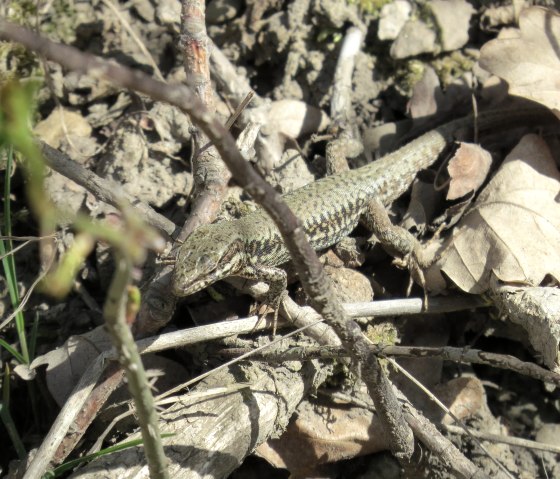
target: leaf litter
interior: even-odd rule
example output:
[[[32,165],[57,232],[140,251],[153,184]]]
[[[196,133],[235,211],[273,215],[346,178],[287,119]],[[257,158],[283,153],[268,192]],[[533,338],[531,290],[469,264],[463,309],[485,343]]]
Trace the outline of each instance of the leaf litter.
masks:
[[[530,134],[521,141],[458,225],[436,265],[458,288],[471,293],[497,291],[497,283],[534,286],[559,280],[558,237],[559,220],[558,201],[558,174],[545,141]],[[539,101],[558,113],[558,58],[553,47],[559,31],[558,14],[541,8],[525,9],[519,19],[520,29],[486,44],[481,51],[480,66],[508,81],[510,93]],[[298,136],[310,111],[316,115],[315,105],[324,106],[328,101],[328,90],[321,82],[320,70],[332,52],[332,47],[323,45],[301,57],[298,71],[276,88],[276,95],[291,93],[290,97],[282,98],[263,110],[266,124],[279,136],[273,143],[270,170],[281,164],[285,139]],[[388,4],[407,4],[415,15],[405,28],[406,20],[397,22],[398,33],[387,36],[383,40],[397,39],[390,48],[396,58],[414,57],[419,53],[436,56],[440,51],[462,48],[469,39],[468,28],[475,12],[469,1],[428,2],[435,23],[442,29],[439,33],[432,23],[418,20],[417,3],[397,1]],[[356,446],[375,439],[376,432],[371,430],[373,423],[353,421],[360,413],[350,414],[333,404],[331,409],[320,409],[320,414],[305,416],[305,406],[299,409],[300,420],[310,420],[312,429],[320,431],[316,439],[320,443],[328,443],[328,452],[319,450],[317,456],[328,456],[333,462],[373,450]],[[484,418],[493,421],[493,431],[506,434],[502,427],[494,428],[498,422],[485,402],[497,399],[491,394],[486,398],[481,381],[461,376],[448,380],[439,368],[431,377],[432,383],[443,382],[437,395],[466,410],[464,417]],[[158,145],[150,138],[150,130],[139,124],[145,131],[135,130],[129,150],[123,149],[124,140],[115,142],[116,154],[111,158],[106,175],[116,173],[118,181],[138,188],[142,183],[126,175],[127,159],[146,143],[148,150],[178,155],[181,145],[169,126],[157,119]],[[247,2],[255,31],[242,33],[259,48],[247,64],[269,61],[265,36],[280,35],[274,54],[283,54],[293,43],[289,31],[272,30],[282,22],[280,17],[272,19],[281,1],[262,8],[258,2]],[[70,105],[87,105],[91,126],[111,128],[111,102],[102,102],[116,92],[106,85],[90,85],[89,98],[83,83],[77,81],[68,98]],[[432,67],[426,66],[426,87],[416,99],[418,107],[412,109],[413,118],[440,111],[442,90],[446,93],[444,110],[454,111],[450,85],[441,85],[434,76]],[[453,171],[449,199],[457,198],[479,188],[486,176],[488,165],[474,166],[471,159],[467,159],[460,178]],[[76,370],[83,368],[83,358],[70,358],[64,353],[56,361],[59,376],[53,376],[52,367],[47,373],[50,390],[68,391],[75,379]],[[354,16],[343,12],[337,18],[333,2],[323,1],[314,11],[316,23],[327,29],[333,24],[339,27]],[[185,177],[178,186],[164,196],[150,184],[153,174],[143,180],[151,202],[163,208],[173,196],[190,189],[190,179]],[[153,9],[148,2],[138,2],[138,11],[128,19],[131,23],[150,24],[134,18],[141,11],[143,20],[153,21]],[[531,340],[536,355],[542,354],[548,367],[554,367],[549,343],[545,346]],[[220,46],[234,56],[243,58],[243,46],[227,40],[226,34]],[[227,21],[242,14],[242,9],[231,6],[222,10],[216,5],[212,5],[212,12],[226,12]],[[528,462],[519,467],[510,457],[509,470],[529,474],[538,467]],[[415,35],[426,33],[430,41],[420,45],[410,41],[411,32]],[[295,438],[287,434],[298,447],[308,447],[301,439],[307,434],[304,429]],[[301,471],[301,463],[290,467],[285,462],[274,465],[289,468],[293,474]],[[214,33],[225,29],[219,13],[215,19]],[[127,40],[126,47],[140,64],[144,61]],[[371,124],[371,117],[362,116],[357,120],[362,126]],[[341,424],[343,433],[329,426],[329,417],[333,421]],[[380,111],[375,104],[369,103],[362,112]],[[548,339],[558,345],[558,337],[549,332]],[[431,370],[418,359],[420,372]],[[163,175],[158,184],[173,184]],[[386,91],[387,85],[375,85],[375,89]],[[155,33],[151,25],[145,32],[149,36]],[[362,89],[371,93],[373,82]],[[426,321],[423,328],[432,328],[434,323]],[[167,22],[177,23],[176,17],[170,16]],[[355,106],[359,108],[360,98],[354,98]],[[449,335],[438,332],[439,340]],[[258,77],[258,70],[253,70],[251,75]],[[158,5],[159,13],[166,5]],[[117,43],[112,35],[110,42]]]

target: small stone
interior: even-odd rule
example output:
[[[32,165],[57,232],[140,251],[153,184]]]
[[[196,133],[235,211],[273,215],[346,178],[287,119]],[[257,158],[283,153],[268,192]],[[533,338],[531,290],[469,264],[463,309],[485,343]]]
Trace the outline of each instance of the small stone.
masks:
[[[155,10],[153,6],[149,1],[143,0],[137,0],[133,2],[132,7],[136,12],[144,21],[149,23],[153,23],[155,18]]]
[[[180,30],[179,25],[179,21],[181,13],[181,5],[179,1],[173,0],[159,0],[156,9],[156,17],[157,21],[163,25],[168,25],[174,27],[178,31]]]
[[[336,293],[338,299],[342,302],[370,302],[373,298],[373,290],[370,282],[366,276],[355,270],[348,268],[337,268],[326,265],[325,272],[329,277],[333,284],[333,288]]]
[[[536,435],[536,441],[538,442],[555,446],[560,446],[560,424],[551,423],[547,423],[542,426],[539,430]]]
[[[390,52],[392,58],[397,59],[403,59],[425,53],[433,53],[436,49],[436,33],[426,24],[418,20],[408,20],[401,30],[397,38],[391,47]]]
[[[452,51],[461,48],[467,43],[469,38],[468,33],[471,17],[475,10],[470,3],[464,0],[434,0],[428,3],[428,5],[432,12],[440,30],[440,40],[443,51]]]
[[[222,24],[237,17],[238,14],[241,8],[241,0],[213,0],[208,3],[206,10],[206,21],[210,24]]]
[[[399,33],[409,18],[412,8],[409,2],[405,0],[397,0],[384,6],[381,10],[378,31],[378,38],[381,40],[392,40],[396,39]]]

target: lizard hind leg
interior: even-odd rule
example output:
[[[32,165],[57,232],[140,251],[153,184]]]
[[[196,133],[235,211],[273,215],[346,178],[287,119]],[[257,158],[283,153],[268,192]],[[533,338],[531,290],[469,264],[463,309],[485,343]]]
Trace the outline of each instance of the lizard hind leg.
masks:
[[[416,282],[423,288],[424,294],[424,307],[427,308],[428,299],[424,272],[437,258],[429,258],[423,246],[410,232],[403,228],[392,224],[392,223],[383,204],[378,199],[373,199],[368,202],[366,211],[363,216],[363,220],[367,228],[372,232],[382,245],[402,256],[394,260],[394,264],[409,271],[411,276],[411,281],[407,289],[407,296],[409,295],[412,285],[412,280]]]

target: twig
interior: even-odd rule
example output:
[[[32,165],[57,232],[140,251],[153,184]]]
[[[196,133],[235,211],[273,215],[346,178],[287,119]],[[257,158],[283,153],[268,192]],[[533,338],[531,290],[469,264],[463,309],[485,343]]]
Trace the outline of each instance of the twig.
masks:
[[[114,347],[118,351],[119,361],[125,370],[129,391],[134,401],[138,420],[141,430],[143,441],[143,445],[151,477],[155,479],[168,479],[167,466],[167,460],[164,453],[158,422],[158,417],[153,398],[144,368],[127,320],[129,315],[136,315],[137,310],[126,312],[135,304],[129,293],[129,289],[131,282],[131,275],[133,266],[131,260],[121,253],[117,253],[116,268],[108,293],[103,313],[104,313],[105,323],[111,336]],[[135,300],[139,303],[139,297]]]
[[[42,281],[49,271],[54,261],[56,254],[56,250],[53,248],[50,253],[50,255],[46,262],[43,269],[27,290],[24,296],[21,300],[17,307],[13,310],[11,314],[0,323],[0,331],[16,317],[19,312],[23,311],[33,292],[39,283]],[[53,235],[46,235],[47,238]]]
[[[414,384],[433,402],[441,409],[451,416],[456,423],[463,429],[486,455],[505,475],[511,479],[515,479],[513,477],[501,462],[496,459],[484,446],[480,441],[470,434],[465,424],[447,407],[421,383],[402,366],[392,359],[388,359],[393,367],[394,367]]]
[[[254,92],[250,91],[239,105],[238,105],[225,124],[225,128],[229,130],[243,112],[254,96]],[[198,153],[200,154],[204,151],[211,146],[210,141],[200,148]]]
[[[540,450],[556,454],[560,454],[560,446],[558,446],[521,438],[492,434],[470,428],[468,428],[468,435],[481,439],[493,442],[501,443],[513,446],[536,450]],[[440,424],[437,426],[451,433],[461,435],[467,435],[467,432],[460,427],[452,425]]]
[[[28,245],[32,243],[34,241],[40,241],[44,238],[42,237],[37,237],[32,240],[27,240],[25,241],[21,244],[2,255],[0,255],[0,260],[15,254],[18,251],[24,248]],[[0,239],[7,239],[11,240],[12,238],[13,237],[0,236]],[[54,235],[48,235],[48,237],[53,238],[56,236]]]
[[[423,298],[409,298],[386,300],[378,300],[373,302],[355,303],[344,305],[345,309],[350,317],[355,318],[373,316],[399,316],[408,315],[442,313],[473,309],[480,307],[489,306],[486,302],[478,296],[470,295],[454,295],[456,296],[430,298],[429,304],[426,306],[423,302]]]
[[[249,91],[245,97],[242,101],[236,108],[234,112],[230,117],[226,123],[225,126],[226,129],[230,129],[245,109],[251,101],[255,95],[254,91]]]
[[[164,81],[165,80],[158,66],[153,57],[148,50],[141,39],[138,36],[130,24],[124,17],[120,11],[111,0],[102,0],[105,4],[115,15],[132,38],[134,42],[139,48],[146,58],[154,70],[155,75],[159,80]]]
[[[188,83],[193,86],[196,94],[189,90],[187,104],[199,98],[198,104],[202,106],[206,114],[215,110],[209,72],[209,40],[206,33],[205,18],[205,2],[200,0],[183,0],[181,15],[181,42],[183,49],[183,61]],[[193,197],[191,214],[176,237],[177,243],[171,253],[173,257],[178,246],[198,227],[214,220],[226,192],[228,181],[232,177],[213,146],[202,151],[194,152],[192,169],[193,173]],[[144,297],[134,329],[136,336],[147,335],[168,323],[176,306],[177,300],[170,292],[169,284],[172,270],[172,266],[163,266],[157,272],[144,293]],[[181,105],[172,101],[177,106],[188,113],[192,105]],[[204,136],[196,146],[208,142]]]
[[[205,21],[205,0],[182,0],[181,25],[181,44],[183,48],[183,62],[188,84],[192,86],[196,95],[205,107],[207,114],[215,111],[213,93],[210,80],[209,59],[209,40],[207,36]],[[215,148],[210,147],[203,151],[199,150],[195,152],[193,159],[194,198],[191,210],[191,214],[177,239],[181,243],[199,226],[213,221],[218,211],[226,191],[231,174],[224,164]],[[197,143],[198,148],[207,143],[207,139],[203,136]]]
[[[363,35],[361,30],[356,27],[351,27],[347,31],[343,41],[334,76],[334,83],[331,104],[331,115],[332,123],[329,130],[337,137],[327,143],[326,152],[326,168],[328,176],[349,170],[347,158],[354,158],[363,152],[362,142],[357,140],[359,136],[352,120],[353,111],[351,102],[352,80],[356,57],[359,52]]]
[[[60,464],[69,456],[76,446],[82,439],[88,427],[93,421],[109,397],[117,388],[121,384],[125,374],[124,369],[115,361],[109,363],[105,363],[106,367],[105,371],[100,371],[100,377],[95,387],[84,401],[83,405],[75,404],[80,408],[68,412],[74,419],[67,432],[60,430],[61,441],[54,453],[52,458],[47,458],[50,451],[44,450],[41,446],[41,453],[47,455],[46,459],[52,464],[56,465]],[[69,401],[72,401],[74,393],[70,396]]]
[[[352,110],[351,105],[352,79],[356,57],[360,50],[363,35],[360,29],[356,27],[351,27],[347,31],[342,44],[334,76],[333,94],[331,100],[331,119],[335,125],[347,125],[349,121]]]
[[[112,182],[102,178],[73,160],[65,154],[51,147],[47,144],[42,142],[40,146],[45,159],[49,167],[83,187],[99,200],[118,208],[125,202],[129,203],[147,223],[168,236],[171,237],[178,232],[177,226],[172,222],[152,209],[150,206],[134,198]]]
[[[541,367],[534,363],[521,361],[516,357],[477,350],[449,347],[430,347],[400,346],[377,344],[372,346],[378,355],[384,357],[407,358],[437,358],[458,363],[471,364],[481,364],[491,367],[508,370],[548,383],[560,386],[560,375]],[[293,347],[286,351],[267,351],[254,356],[253,359],[279,362],[291,360],[331,359],[344,357],[348,356],[343,348],[333,346]],[[246,351],[236,351],[229,348],[222,352],[231,355],[237,355]]]
[[[409,402],[405,406],[405,417],[407,422],[413,430],[416,437],[425,445],[429,448],[432,453],[440,459],[442,463],[451,469],[454,473],[456,477],[464,479],[481,478],[489,477],[483,473],[457,449],[453,443],[443,436],[429,420],[425,417],[415,408]]]
[[[541,367],[534,363],[522,361],[514,356],[493,353],[479,350],[471,349],[448,347],[422,347],[400,346],[379,346],[379,354],[396,357],[416,357],[420,358],[433,357],[438,357],[444,360],[460,363],[483,364],[491,367],[510,370],[523,375],[534,378],[543,382],[554,384],[560,387],[560,376],[559,374]]]

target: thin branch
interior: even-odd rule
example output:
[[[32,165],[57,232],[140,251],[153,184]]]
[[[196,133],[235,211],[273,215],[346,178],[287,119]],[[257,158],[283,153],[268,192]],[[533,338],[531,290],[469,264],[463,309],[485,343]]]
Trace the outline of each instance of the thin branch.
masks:
[[[405,417],[407,422],[413,430],[416,437],[425,445],[429,448],[432,452],[444,465],[452,470],[455,476],[462,479],[484,478],[489,477],[481,472],[472,462],[468,460],[454,444],[442,435],[430,421],[411,405],[408,402],[405,406]]]
[[[138,36],[128,21],[124,17],[120,11],[114,3],[110,0],[102,0],[105,4],[115,15],[136,44],[154,70],[156,76],[160,81],[165,81],[163,76],[158,66],[153,57],[148,50],[143,42]]]
[[[191,214],[184,226],[178,238],[179,243],[183,241],[197,228],[214,220],[227,190],[227,185],[231,177],[231,172],[226,167],[215,148],[211,147],[202,149],[202,145],[208,144],[207,137],[196,139],[197,147],[193,159],[193,173],[194,187]],[[215,114],[214,95],[210,79],[209,59],[210,55],[209,49],[210,43],[207,34],[205,22],[205,0],[182,0],[181,23],[181,42],[183,54],[183,63],[188,83],[209,113]],[[197,121],[193,122],[198,125]]]
[[[190,215],[175,238],[177,242],[170,255],[175,255],[177,246],[196,229],[203,224],[213,222],[224,197],[231,174],[224,164],[215,148],[211,147],[202,152],[195,150],[208,141],[204,135],[195,146],[192,168],[194,181]],[[194,87],[195,95],[189,90],[188,94],[191,99],[199,98],[207,115],[214,110],[214,100],[209,71],[209,40],[207,36],[205,22],[205,2],[200,0],[183,0],[181,14],[181,41],[183,52],[183,61],[188,83]],[[169,287],[172,270],[172,266],[164,266],[158,270],[144,293],[144,298],[134,328],[135,335],[140,336],[148,335],[167,324],[170,320],[178,299],[172,295]],[[188,113],[189,109],[171,102]]]
[[[560,455],[560,446],[540,442],[521,438],[492,434],[468,428],[468,433],[458,426],[443,424],[437,426],[453,434],[474,436],[474,437],[488,441],[505,444],[516,447],[520,447],[528,449],[545,451]]]
[[[143,440],[143,445],[151,477],[155,479],[168,479],[167,464],[158,423],[158,416],[145,370],[128,323],[128,315],[135,315],[135,311],[130,311],[130,308],[135,306],[134,301],[129,293],[133,264],[125,255],[118,253],[116,260],[116,269],[107,296],[103,313],[106,325],[111,337],[114,347],[118,353],[119,361],[126,373],[128,389],[134,401]],[[137,300],[139,304],[139,294]]]
[[[134,198],[113,182],[100,177],[73,160],[65,154],[41,141],[41,149],[48,166],[62,175],[70,179],[87,190],[99,200],[118,208],[122,206],[123,202],[129,203],[137,211],[138,215],[144,219],[144,221],[169,237],[178,233],[178,229],[175,224],[155,211],[148,205]]]
[[[42,281],[49,271],[54,261],[56,254],[56,250],[52,249],[49,257],[44,267],[44,268],[30,286],[18,305],[11,314],[0,323],[0,331],[14,319],[19,312],[23,311],[33,292],[39,283]],[[48,238],[53,235],[47,235],[44,237]]]
[[[406,358],[437,358],[447,361],[466,364],[480,364],[495,368],[513,371],[519,374],[539,380],[545,383],[553,384],[560,387],[560,374],[553,372],[541,367],[534,363],[522,361],[512,356],[471,349],[447,347],[396,346],[392,345],[377,344],[372,346],[377,354],[383,357]],[[315,359],[336,359],[348,356],[343,348],[334,346],[307,346],[305,347],[292,347],[286,351],[267,351],[254,356],[253,360],[260,360],[280,362],[294,360],[301,361]],[[223,354],[236,355],[246,352],[229,348],[222,350]]]
[[[334,76],[333,94],[331,100],[331,116],[332,122],[329,130],[335,137],[326,144],[326,174],[331,175],[340,173],[349,170],[348,158],[355,158],[363,152],[363,145],[353,119],[354,114],[352,106],[352,81],[356,57],[360,50],[363,34],[361,30],[356,27],[350,27],[346,33],[341,48]]]
[[[331,100],[331,119],[335,125],[347,125],[349,121],[352,110],[351,98],[352,86],[352,80],[355,64],[356,57],[360,50],[363,34],[359,28],[355,27],[351,27],[347,31],[344,38],[335,70],[333,92]]]
[[[419,381],[397,362],[392,359],[389,359],[391,365],[399,371],[421,390],[424,394],[442,410],[447,414],[451,416],[456,423],[468,434],[468,430],[465,424],[457,417],[455,413],[446,406]],[[511,479],[515,479],[513,477],[501,462],[496,459],[484,446],[478,439],[471,435],[470,436],[471,438],[484,453],[505,475]]]

